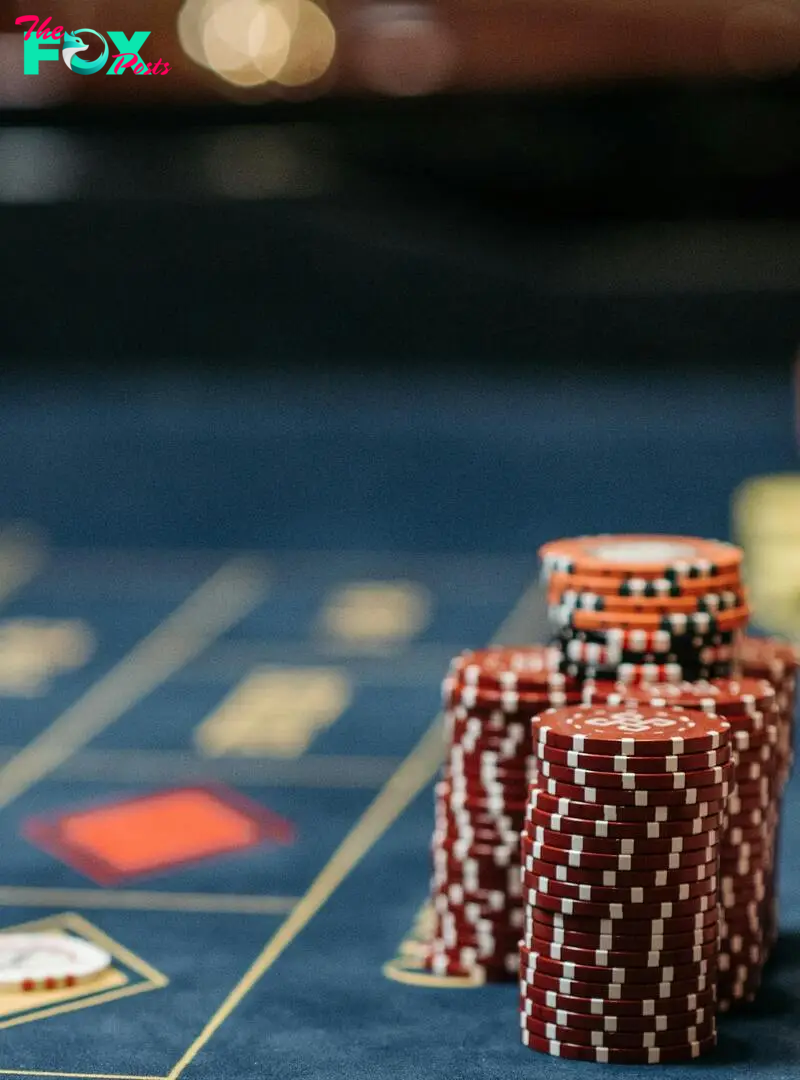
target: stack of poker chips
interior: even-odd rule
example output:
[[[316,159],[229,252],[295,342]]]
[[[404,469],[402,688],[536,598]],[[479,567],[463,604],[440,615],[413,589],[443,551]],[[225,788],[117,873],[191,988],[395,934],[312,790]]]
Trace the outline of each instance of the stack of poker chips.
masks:
[[[752,1001],[761,983],[762,971],[772,945],[779,802],[787,771],[781,749],[781,721],[775,688],[768,680],[741,678],[677,684],[618,685],[611,691],[603,684],[585,685],[583,701],[623,708],[674,706],[700,710],[726,718],[731,727],[736,788],[728,803],[726,825],[721,836],[720,939],[718,990],[718,1009],[726,1011],[739,1001]]]
[[[552,671],[552,652],[545,646],[518,648],[501,647],[465,653],[454,660],[443,687],[447,744],[446,761],[435,791],[435,829],[432,841],[433,877],[431,903],[435,922],[425,961],[427,969],[443,976],[466,976],[475,981],[514,980],[518,969],[518,946],[523,920],[520,874],[520,833],[526,805],[528,786],[534,775],[531,720],[551,706],[580,701],[580,689],[575,681]]]
[[[717,905],[719,898],[719,837],[733,772],[729,723],[718,716],[674,707],[609,708],[588,706],[550,709],[534,720],[534,750],[539,763],[539,784],[531,787],[522,842],[525,934],[519,949],[522,1041],[531,1048],[560,1057],[618,1063],[662,1063],[696,1058],[716,1046]]]
[[[554,643],[561,653],[560,671],[579,678],[633,682],[691,680],[732,674],[738,641],[750,615],[741,575],[742,550],[728,543],[676,536],[622,535],[564,539],[546,544],[539,550],[547,589],[549,619],[555,632]]]
[[[772,639],[749,637],[745,636],[739,645],[737,661],[742,675],[747,677],[768,679],[775,689],[778,712],[778,747],[780,776],[777,806],[778,827],[775,832],[771,882],[772,888],[771,902],[766,906],[764,931],[768,952],[772,950],[777,940],[778,927],[778,852],[780,837],[782,791],[790,776],[793,764],[794,726],[796,703],[796,678],[798,659],[797,653],[792,645]]]

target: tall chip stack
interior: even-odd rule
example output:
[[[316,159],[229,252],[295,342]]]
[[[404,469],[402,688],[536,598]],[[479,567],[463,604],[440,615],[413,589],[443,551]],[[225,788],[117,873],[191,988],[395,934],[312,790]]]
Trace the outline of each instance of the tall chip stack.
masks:
[[[575,680],[552,671],[552,651],[540,645],[528,648],[496,648],[462,654],[454,660],[443,687],[447,744],[446,764],[435,792],[435,829],[432,841],[433,872],[431,902],[434,912],[434,927],[426,958],[427,970],[442,975],[468,976],[475,981],[513,980],[518,976],[518,948],[523,916],[520,874],[520,833],[533,769],[531,720],[551,706],[580,701],[580,688]]]
[[[584,701],[620,708],[663,707],[670,705],[720,715],[730,723],[734,757],[735,790],[728,802],[726,825],[721,838],[720,942],[718,988],[718,1009],[726,1011],[739,1001],[752,1001],[759,987],[768,952],[776,859],[776,832],[779,816],[779,795],[784,779],[780,745],[780,720],[775,689],[766,679],[717,679],[709,682],[620,685],[609,691],[604,684],[585,684]]]
[[[718,956],[719,833],[734,771],[728,722],[717,716],[673,707],[610,708],[583,706],[547,710],[534,721],[534,749],[539,765],[539,786],[531,788],[522,843],[524,899],[526,903],[525,935],[520,947],[520,1017],[523,1043],[536,1050],[565,1058],[617,1063],[668,1063],[696,1058],[716,1046],[715,988]]]

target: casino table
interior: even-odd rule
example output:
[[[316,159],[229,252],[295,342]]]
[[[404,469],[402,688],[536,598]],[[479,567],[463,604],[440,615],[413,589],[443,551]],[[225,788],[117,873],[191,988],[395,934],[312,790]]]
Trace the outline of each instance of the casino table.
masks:
[[[369,1077],[402,1080],[607,1074],[617,1068],[534,1056],[519,1043],[515,985],[469,987],[419,977],[410,944],[427,893],[433,783],[443,750],[438,714],[440,680],[453,653],[492,640],[542,640],[543,628],[535,552],[548,537],[605,531],[678,531],[710,536],[731,535],[733,498],[738,525],[758,540],[758,521],[741,515],[743,484],[797,468],[788,371],[757,366],[726,380],[704,370],[656,373],[645,378],[571,377],[554,370],[533,376],[376,373],[370,379],[306,371],[302,376],[175,374],[9,381],[0,400],[0,827],[2,928],[37,927],[84,938],[109,949],[113,967],[97,981],[62,991],[0,994],[0,1075],[103,1080]],[[787,1078],[800,1066],[800,867],[795,850],[800,791],[790,785],[783,838],[781,940],[756,1005],[723,1020],[719,1050],[690,1068],[695,1073]]]

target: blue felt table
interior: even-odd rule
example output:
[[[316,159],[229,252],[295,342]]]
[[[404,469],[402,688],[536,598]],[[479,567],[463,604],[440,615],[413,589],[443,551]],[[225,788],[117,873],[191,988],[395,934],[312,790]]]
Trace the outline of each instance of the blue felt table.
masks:
[[[732,491],[747,477],[795,468],[788,379],[668,376],[639,382],[536,380],[345,378],[207,383],[190,378],[8,390],[0,403],[0,518],[37,529],[41,563],[3,603],[2,619],[81,619],[96,640],[93,655],[32,697],[6,692],[0,700],[0,920],[4,927],[76,913],[77,923],[112,940],[133,993],[62,1010],[17,1012],[14,1024],[0,1019],[0,1074],[43,1076],[290,1080],[448,1080],[609,1074],[614,1068],[564,1062],[531,1054],[519,1045],[514,985],[455,991],[404,986],[382,974],[425,897],[437,742],[430,732],[438,706],[438,683],[452,651],[489,640],[515,610],[507,635],[530,625],[536,546],[549,537],[597,531],[674,531],[727,536]],[[288,848],[257,847],[105,888],[22,836],[30,818],[207,780],[227,786],[293,822],[297,840]],[[302,757],[202,757],[193,738],[198,726],[256,665],[337,668],[351,680],[352,700],[335,724],[321,731]],[[786,807],[781,941],[761,1000],[744,1017],[724,1022],[720,1049],[690,1072],[794,1077],[800,1063],[800,865],[797,858],[798,789],[792,786]],[[331,646],[319,632],[319,614],[336,588],[369,582],[409,581],[430,598],[430,617],[415,636],[384,652]],[[214,581],[208,636],[181,658],[179,648],[150,686],[135,679],[158,668],[158,655],[130,668],[140,644]]]

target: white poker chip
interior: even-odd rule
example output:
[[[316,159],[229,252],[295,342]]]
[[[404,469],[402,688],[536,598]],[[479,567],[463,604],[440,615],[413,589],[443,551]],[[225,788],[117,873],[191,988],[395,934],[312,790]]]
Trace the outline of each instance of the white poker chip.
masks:
[[[72,986],[97,976],[111,965],[111,957],[109,953],[95,945],[82,939],[64,934],[45,932],[15,933],[0,933],[0,990],[19,990],[26,991],[56,989]]]

